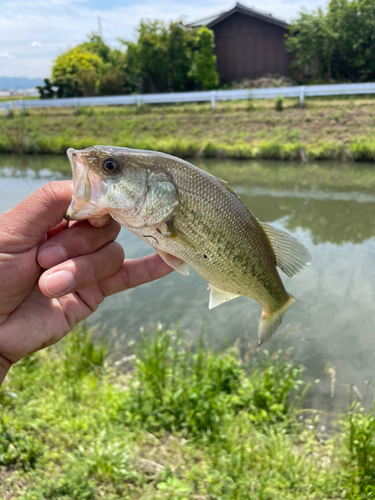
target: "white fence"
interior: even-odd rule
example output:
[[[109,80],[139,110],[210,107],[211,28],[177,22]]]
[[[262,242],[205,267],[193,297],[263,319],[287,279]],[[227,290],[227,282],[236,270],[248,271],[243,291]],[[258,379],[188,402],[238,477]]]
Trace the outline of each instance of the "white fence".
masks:
[[[73,107],[77,108],[81,106],[136,105],[140,107],[142,103],[151,104],[196,102],[210,102],[213,110],[217,101],[275,98],[279,96],[299,98],[300,107],[304,107],[304,97],[316,96],[375,94],[375,82],[373,83],[341,84],[283,87],[255,89],[222,90],[174,93],[131,95],[100,97],[89,97],[71,98],[28,100],[21,99],[13,101],[0,101],[0,109],[5,109],[7,114],[12,109],[63,107]]]

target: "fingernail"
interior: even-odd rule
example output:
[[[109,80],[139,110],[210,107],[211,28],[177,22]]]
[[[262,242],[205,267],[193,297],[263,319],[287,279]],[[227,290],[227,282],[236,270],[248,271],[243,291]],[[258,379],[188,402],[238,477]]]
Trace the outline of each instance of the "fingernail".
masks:
[[[68,292],[71,287],[73,286],[74,280],[73,274],[67,270],[61,270],[54,272],[49,275],[45,278],[45,286],[48,292],[52,295],[56,296],[64,294],[64,292]]]
[[[41,267],[48,269],[67,260],[68,256],[66,250],[60,245],[55,244],[44,247],[39,253],[38,256],[38,261]]]

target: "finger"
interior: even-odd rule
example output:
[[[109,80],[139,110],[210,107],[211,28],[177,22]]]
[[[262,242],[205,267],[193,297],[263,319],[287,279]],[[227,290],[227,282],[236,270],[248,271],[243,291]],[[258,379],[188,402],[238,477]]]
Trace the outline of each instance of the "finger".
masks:
[[[0,231],[2,244],[1,251],[6,252],[19,252],[30,248],[39,242],[44,235],[52,228],[59,224],[62,220],[70,203],[72,195],[72,185],[71,181],[55,181],[42,186],[11,210],[0,215]]]
[[[124,255],[122,247],[117,242],[111,242],[101,248],[97,251],[91,254],[74,258],[63,263],[43,273],[39,281],[39,287],[42,293],[47,297],[60,297],[69,293],[83,289],[103,279],[116,273],[123,263]]]
[[[81,221],[74,224],[70,227],[51,238],[39,248],[37,259],[40,266],[46,269],[53,267],[69,259],[80,256],[92,253],[111,241],[115,240],[121,228],[118,223],[111,219],[109,224],[103,227],[95,228],[86,221]]]
[[[63,219],[61,222],[49,230],[47,234],[49,239],[50,238],[51,238],[68,227],[69,226],[69,222],[67,220]]]
[[[167,275],[174,270],[164,262],[158,254],[152,254],[145,257],[133,260],[126,260],[121,267],[115,274],[104,279],[100,283],[100,288],[105,297],[115,293],[139,286],[139,285],[153,281],[163,277]]]
[[[96,227],[102,227],[108,224],[109,224],[112,219],[110,215],[108,214],[105,215],[100,217],[95,217],[88,219],[89,223],[93,226]]]

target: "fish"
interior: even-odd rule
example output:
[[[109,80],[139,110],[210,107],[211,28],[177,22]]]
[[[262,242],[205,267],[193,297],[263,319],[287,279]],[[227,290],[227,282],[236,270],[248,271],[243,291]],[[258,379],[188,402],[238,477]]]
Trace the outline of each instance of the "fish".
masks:
[[[295,303],[295,298],[287,292],[278,272],[277,267],[290,277],[298,276],[311,262],[311,255],[305,246],[286,232],[259,221],[241,201],[233,189],[224,181],[182,159],[164,153],[109,146],[94,146],[81,150],[68,149],[67,154],[71,164],[73,177],[73,196],[65,217],[71,220],[80,220],[108,215],[153,247],[165,262],[182,275],[189,275],[189,265],[207,281],[210,291],[209,310],[237,297],[246,296],[258,302],[262,309],[258,327],[259,345],[270,339],[281,323],[285,312]]]

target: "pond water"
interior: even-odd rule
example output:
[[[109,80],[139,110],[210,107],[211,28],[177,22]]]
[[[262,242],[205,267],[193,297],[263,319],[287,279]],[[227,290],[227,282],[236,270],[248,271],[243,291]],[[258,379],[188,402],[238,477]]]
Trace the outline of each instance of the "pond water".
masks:
[[[308,379],[322,378],[322,383],[314,390],[310,404],[329,410],[347,406],[349,388],[353,383],[362,395],[373,378],[375,371],[375,194],[363,183],[357,181],[368,174],[375,166],[325,163],[316,167],[267,161],[243,162],[198,161],[194,163],[227,180],[251,211],[261,220],[288,231],[306,245],[312,253],[314,263],[297,279],[289,279],[281,274],[287,290],[297,298],[297,303],[289,310],[279,331],[265,346],[271,352],[280,347],[293,347],[295,359],[306,366]],[[207,283],[192,270],[188,278],[174,272],[164,279],[108,298],[91,318],[89,323],[106,325],[108,332],[116,331],[119,336],[125,335],[127,340],[137,338],[141,327],[150,328],[157,322],[172,326],[178,322],[187,335],[196,338],[204,330],[211,345],[217,348],[233,344],[238,338],[241,346],[255,346],[260,307],[257,303],[247,298],[239,298],[209,311]],[[60,157],[19,157],[2,155],[0,159],[0,212],[9,209],[45,182],[71,178],[68,159]],[[126,230],[122,230],[118,239],[123,246],[129,259],[151,253],[151,247]],[[335,372],[335,396],[331,392],[331,381],[327,368],[333,368]]]

